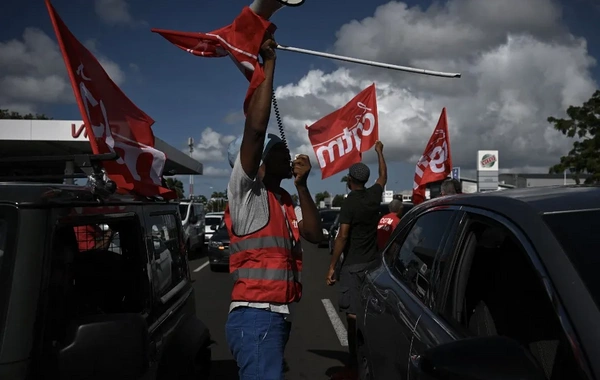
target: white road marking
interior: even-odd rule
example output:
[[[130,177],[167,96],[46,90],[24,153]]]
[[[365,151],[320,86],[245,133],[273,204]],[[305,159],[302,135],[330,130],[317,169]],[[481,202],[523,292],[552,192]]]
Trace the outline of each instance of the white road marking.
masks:
[[[209,265],[209,261],[207,260],[206,262],[194,270],[194,272],[198,272],[204,268]]]
[[[332,303],[329,299],[321,299],[322,302],[336,334],[342,346],[347,347],[348,345],[347,335],[347,331],[342,321],[339,316],[337,311]]]

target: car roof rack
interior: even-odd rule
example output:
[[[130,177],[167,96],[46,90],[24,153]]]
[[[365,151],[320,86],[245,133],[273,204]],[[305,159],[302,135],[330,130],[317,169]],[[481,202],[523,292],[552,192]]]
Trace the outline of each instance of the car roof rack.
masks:
[[[10,182],[11,181],[28,181],[57,180],[73,178],[88,178],[90,186],[95,194],[101,197],[106,197],[112,195],[116,190],[116,184],[111,180],[106,181],[102,165],[103,161],[113,161],[119,158],[116,152],[101,154],[83,154],[52,156],[26,156],[6,157],[0,158],[0,164],[10,164],[44,162],[72,162],[84,173],[78,174],[44,175],[22,175],[0,176],[0,181]]]

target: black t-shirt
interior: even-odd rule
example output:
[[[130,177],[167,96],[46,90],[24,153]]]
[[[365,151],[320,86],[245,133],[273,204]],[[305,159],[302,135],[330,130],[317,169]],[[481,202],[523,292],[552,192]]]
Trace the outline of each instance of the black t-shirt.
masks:
[[[349,238],[344,260],[344,265],[367,263],[375,259],[377,254],[377,226],[380,219],[380,206],[382,198],[383,190],[382,186],[377,183],[372,186],[362,190],[354,190],[345,199],[340,211],[339,224],[350,224]]]

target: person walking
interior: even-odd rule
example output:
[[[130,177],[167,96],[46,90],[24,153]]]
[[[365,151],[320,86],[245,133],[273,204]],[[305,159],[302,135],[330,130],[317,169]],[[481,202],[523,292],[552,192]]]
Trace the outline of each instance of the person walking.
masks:
[[[292,162],[287,145],[277,136],[266,132],[271,111],[271,101],[276,57],[275,50],[276,45],[271,36],[267,34],[260,50],[266,79],[258,87],[250,99],[243,135],[232,142],[228,148],[228,158],[233,171],[228,185],[228,206],[223,217],[230,237],[230,271],[234,280],[230,307],[226,325],[226,340],[239,368],[240,380],[260,379],[277,380],[284,378],[284,350],[290,334],[290,320],[293,304],[301,300],[302,294],[301,278],[302,260],[301,237],[312,243],[319,243],[323,239],[318,210],[308,189],[307,180],[311,167],[308,156],[300,155]],[[282,180],[293,178],[301,206],[295,206],[289,193],[280,187]]]
[[[381,218],[377,227],[377,245],[379,250],[383,249],[388,241],[391,235],[399,223],[403,213],[403,204],[401,200],[394,199],[389,205],[389,213],[385,215]]]
[[[340,312],[345,313],[348,325],[348,342],[350,358],[345,369],[334,375],[332,379],[354,379],[358,377],[357,366],[358,362],[356,346],[356,314],[358,310],[360,288],[364,279],[364,272],[375,263],[377,258],[377,227],[379,220],[379,211],[383,193],[387,180],[387,168],[383,154],[383,144],[378,140],[374,146],[378,156],[379,176],[373,186],[365,188],[370,176],[369,167],[362,163],[356,163],[349,168],[347,185],[351,191],[342,204],[339,217],[339,227],[329,268],[326,278],[326,283],[330,286],[336,284],[336,266],[343,251],[344,257],[339,270],[339,297],[338,304]]]

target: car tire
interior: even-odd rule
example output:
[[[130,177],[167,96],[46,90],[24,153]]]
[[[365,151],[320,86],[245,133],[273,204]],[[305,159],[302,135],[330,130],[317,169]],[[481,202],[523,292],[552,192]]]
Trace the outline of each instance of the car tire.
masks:
[[[219,272],[219,267],[217,265],[211,264],[210,265],[210,270],[213,272]]]
[[[357,349],[357,353],[359,361],[358,366],[358,378],[361,380],[373,380],[373,375],[372,366],[368,358],[366,351],[365,343],[363,339],[359,339],[362,341],[358,345]]]
[[[195,358],[193,365],[193,377],[190,377],[190,379],[201,380],[208,380],[210,377],[210,373],[212,361],[212,354],[210,346],[203,346],[198,352]]]

